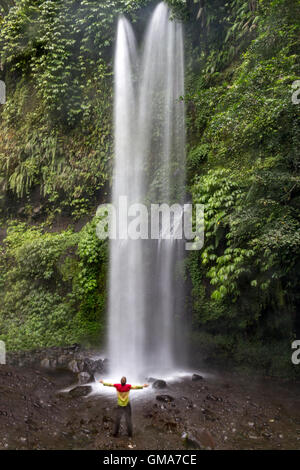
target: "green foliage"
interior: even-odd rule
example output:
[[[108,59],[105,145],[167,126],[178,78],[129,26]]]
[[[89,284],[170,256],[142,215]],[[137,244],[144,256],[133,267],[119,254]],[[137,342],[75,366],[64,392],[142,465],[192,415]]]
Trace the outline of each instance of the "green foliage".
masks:
[[[10,7],[11,9],[14,5],[14,0],[1,0],[0,3],[0,23],[4,16],[9,13]]]
[[[98,343],[104,323],[104,315],[106,300],[106,290],[105,286],[107,249],[104,242],[97,239],[95,230],[97,219],[89,223],[78,233],[69,230],[59,233],[48,233],[37,227],[29,227],[22,223],[10,223],[1,256],[0,272],[1,294],[0,325],[1,339],[6,341],[8,349],[27,349],[43,346],[81,342]]]
[[[53,120],[72,125],[81,117],[91,109],[91,94],[97,94],[102,79],[108,77],[111,71],[104,61],[114,38],[111,33],[119,13],[131,13],[144,3],[140,1],[129,2],[124,0],[103,2],[67,0],[61,1],[43,1],[21,0],[15,8],[11,9],[2,26],[0,41],[1,49],[1,59],[11,70],[31,78],[37,94],[41,99],[47,112]]]
[[[112,47],[116,22],[119,14],[125,13],[134,18],[135,12],[145,4],[144,0],[128,1],[124,0],[100,2],[89,0],[46,1],[36,0],[19,0],[2,21],[0,36],[0,59],[7,88],[7,102],[0,111],[0,182],[4,191],[3,215],[7,216],[10,208],[17,198],[19,205],[24,204],[24,200],[30,198],[35,189],[39,189],[44,208],[51,212],[62,212],[77,218],[88,213],[95,204],[96,197],[108,181],[112,156]]]
[[[253,21],[255,33],[240,60],[228,69],[226,59],[219,63],[219,72],[213,74],[213,81],[207,81],[205,66],[196,81],[192,73],[190,87],[198,86],[198,92],[187,95],[190,151],[188,155],[188,164],[193,202],[205,204],[205,245],[201,253],[192,253],[188,266],[193,286],[194,310],[194,321],[203,334],[202,341],[207,341],[211,352],[215,350],[244,364],[256,363],[260,367],[272,370],[276,361],[282,365],[282,374],[290,359],[290,343],[300,329],[296,314],[300,298],[298,293],[300,257],[300,230],[299,120],[297,107],[291,102],[292,84],[299,72],[296,51],[296,37],[299,28],[295,20],[296,2],[266,1],[260,3]],[[251,19],[241,4],[240,16],[235,17],[237,32],[243,22]],[[228,32],[228,42],[233,31]]]

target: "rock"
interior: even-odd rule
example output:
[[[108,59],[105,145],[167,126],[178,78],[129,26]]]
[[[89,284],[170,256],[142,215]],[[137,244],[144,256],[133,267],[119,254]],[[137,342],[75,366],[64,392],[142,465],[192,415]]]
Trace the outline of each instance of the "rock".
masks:
[[[171,396],[166,394],[164,395],[158,395],[156,396],[156,400],[161,401],[167,403],[175,401],[173,400],[175,399]]]
[[[50,362],[50,367],[55,369],[56,367],[57,369],[57,360],[55,359],[51,359]]]
[[[185,444],[188,448],[201,449],[201,448],[214,449],[215,447],[215,443],[213,438],[210,432],[204,429],[202,429],[192,432],[190,431],[183,433],[182,438],[184,440]]]
[[[94,381],[94,376],[87,372],[80,372],[77,377],[78,377],[78,380],[79,384],[84,384],[88,383],[92,381]]]
[[[201,449],[201,443],[198,441],[197,440],[193,434],[185,432],[184,432],[181,437],[183,441],[185,446],[190,449]]]
[[[67,366],[67,362],[68,360],[67,356],[63,354],[58,357],[57,362],[58,366],[65,367],[63,366]]]
[[[163,380],[155,380],[152,385],[152,387],[156,389],[160,389],[167,388],[167,383]]]
[[[83,366],[83,370],[90,373],[94,373],[95,372],[94,361],[89,358],[85,358],[83,362],[84,362]]]
[[[73,360],[68,363],[68,369],[74,373],[79,373],[80,371],[76,360]]]
[[[92,387],[90,386],[77,386],[69,391],[69,394],[72,398],[76,398],[81,397],[88,395],[92,391]]]
[[[192,381],[196,381],[203,380],[203,376],[202,376],[198,374],[193,374],[192,379]]]
[[[221,401],[219,402],[223,401],[221,397],[218,397],[214,395],[210,394],[209,393],[206,397],[207,400],[217,401]]]
[[[83,362],[83,371],[87,372],[91,374],[94,374],[98,372],[101,373],[103,370],[103,362],[101,359],[95,360],[91,360],[93,359],[85,358]]]
[[[104,368],[103,361],[100,359],[93,361],[93,369],[94,373],[96,372],[100,372],[99,373],[103,371]]]
[[[45,368],[49,368],[50,366],[50,360],[47,358],[43,358],[45,359],[41,360],[41,364],[40,362],[41,367]]]
[[[81,360],[77,360],[77,366],[80,372],[83,372],[84,370],[84,361]]]
[[[158,379],[151,377],[149,377],[145,379],[147,383],[152,383],[158,380]]]

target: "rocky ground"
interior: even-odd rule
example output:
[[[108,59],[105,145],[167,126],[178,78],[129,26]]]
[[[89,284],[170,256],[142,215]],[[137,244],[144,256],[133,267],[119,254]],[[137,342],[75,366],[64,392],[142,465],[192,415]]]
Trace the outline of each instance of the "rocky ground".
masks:
[[[192,448],[239,449],[300,449],[300,402],[299,385],[282,382],[272,379],[256,379],[225,374],[214,374],[193,380],[191,374],[172,383],[168,383],[166,388],[131,392],[134,426],[134,437],[130,439],[126,437],[124,427],[119,438],[112,438],[112,429],[116,398],[114,390],[103,395],[77,396],[89,390],[85,388],[68,393],[60,390],[75,384],[77,378],[73,371],[55,370],[31,366],[0,365],[0,449],[129,449],[170,450]]]

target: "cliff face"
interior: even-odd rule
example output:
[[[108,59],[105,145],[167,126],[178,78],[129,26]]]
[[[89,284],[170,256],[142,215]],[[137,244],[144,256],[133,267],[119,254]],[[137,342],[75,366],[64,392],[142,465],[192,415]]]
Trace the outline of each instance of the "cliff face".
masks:
[[[201,355],[219,360],[230,357],[244,366],[257,366],[275,374],[294,373],[290,360],[292,338],[300,334],[298,281],[299,277],[299,138],[297,89],[292,87],[299,75],[297,68],[297,2],[293,0],[233,1],[218,0],[193,2],[170,0],[175,12],[185,23],[186,51],[186,87],[188,175],[187,188],[194,202],[205,204],[205,247],[188,257],[186,275],[191,290],[187,301],[194,332],[191,338],[195,350],[201,348]],[[138,36],[155,2],[148,1],[80,2],[69,0],[63,2],[23,0],[8,12],[3,2],[0,38],[1,62],[0,79],[6,81],[7,103],[0,106],[0,164],[2,240],[0,270],[1,294],[0,337],[15,349],[80,341],[99,342],[105,323],[107,246],[96,239],[94,214],[98,204],[108,199],[113,155],[112,136],[112,61],[116,19],[121,11],[135,20]]]

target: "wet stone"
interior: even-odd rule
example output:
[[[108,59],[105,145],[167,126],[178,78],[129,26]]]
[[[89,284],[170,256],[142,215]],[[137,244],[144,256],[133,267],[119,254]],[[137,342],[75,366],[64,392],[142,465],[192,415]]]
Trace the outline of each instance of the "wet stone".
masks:
[[[69,391],[69,395],[73,398],[76,398],[86,396],[92,391],[92,387],[90,386],[77,386]]]
[[[163,380],[155,380],[152,385],[152,387],[156,389],[160,389],[167,388],[167,383]]]

